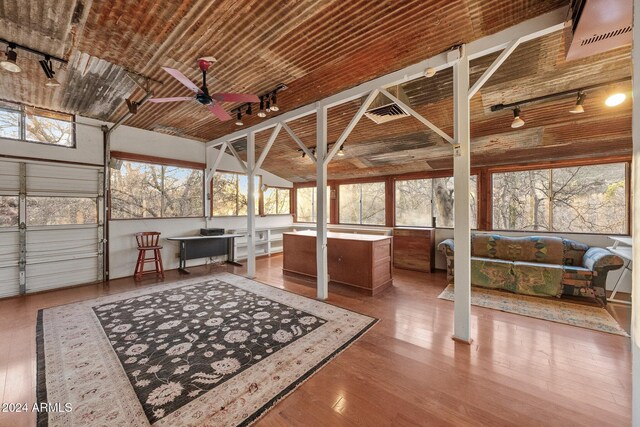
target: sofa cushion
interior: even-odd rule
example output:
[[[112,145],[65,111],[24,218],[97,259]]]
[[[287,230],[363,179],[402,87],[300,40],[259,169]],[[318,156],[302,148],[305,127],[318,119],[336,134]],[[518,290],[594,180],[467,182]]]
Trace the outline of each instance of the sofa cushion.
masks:
[[[571,266],[582,266],[583,262],[583,258],[586,252],[589,248],[589,246],[583,243],[568,239],[563,239],[564,252],[563,257],[563,264]]]
[[[521,237],[516,238],[497,235],[479,234],[473,234],[471,245],[472,256],[513,261],[536,262],[541,263],[562,265],[563,261],[564,248],[562,239],[558,237],[543,237],[539,236]]]
[[[562,292],[563,266],[552,264],[544,264],[516,261],[513,268],[516,282],[516,292],[520,294],[543,296],[560,296]]]
[[[509,261],[495,259],[471,257],[471,284],[477,286],[488,288],[509,290],[515,293],[515,277],[513,273],[513,263]]]

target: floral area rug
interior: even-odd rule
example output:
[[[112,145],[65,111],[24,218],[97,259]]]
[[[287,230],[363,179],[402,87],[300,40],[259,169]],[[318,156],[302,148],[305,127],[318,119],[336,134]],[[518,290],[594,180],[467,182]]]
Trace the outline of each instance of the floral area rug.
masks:
[[[38,314],[37,339],[38,367],[37,398],[39,402],[70,404],[71,411],[39,413],[38,425],[64,426],[77,425],[177,426],[182,425],[232,426],[249,425],[369,329],[377,321],[369,317],[227,273],[158,286],[42,310]]]
[[[604,308],[590,306],[560,301],[556,299],[548,299],[523,295],[513,294],[501,291],[472,287],[471,298],[471,304],[478,306],[526,316],[585,328],[629,337],[627,333]],[[437,298],[453,301],[454,297],[454,287],[450,284]]]

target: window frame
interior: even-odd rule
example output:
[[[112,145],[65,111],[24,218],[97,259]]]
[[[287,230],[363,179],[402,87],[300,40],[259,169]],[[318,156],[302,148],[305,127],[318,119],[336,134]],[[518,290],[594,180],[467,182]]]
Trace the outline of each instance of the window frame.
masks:
[[[111,174],[111,168],[109,168],[109,173],[108,180],[109,184],[108,193],[109,206],[108,213],[108,221],[154,220],[160,220],[205,218],[205,208],[207,201],[205,197],[205,173],[206,165],[202,163],[151,156],[137,154],[118,151],[110,151],[110,158],[112,158],[124,161],[149,164],[153,166],[170,167],[175,167],[198,170],[202,172],[202,178],[203,184],[201,189],[202,201],[201,215],[195,216],[171,216],[128,218],[112,218],[112,197]]]
[[[353,180],[335,181],[335,190],[332,185],[332,191],[335,191],[335,199],[329,198],[335,200],[336,222],[339,225],[344,225],[368,227],[386,227],[387,223],[388,211],[387,213],[388,205],[387,201],[388,197],[387,179],[369,179],[365,180]],[[352,223],[342,222],[340,216],[340,187],[348,185],[365,185],[368,184],[384,184],[384,224],[372,224]],[[393,214],[395,220],[395,208]],[[394,206],[395,204],[395,196],[394,198]],[[361,217],[359,221],[363,221]]]
[[[77,127],[76,116],[75,114],[70,114],[44,108],[37,107],[25,104],[0,99],[0,110],[19,113],[20,117],[19,124],[19,138],[4,137],[0,137],[0,139],[4,139],[12,141],[17,141],[48,146],[70,149],[77,149],[77,136],[76,131]],[[71,135],[72,145],[69,146],[49,143],[35,140],[27,139],[26,121],[27,115],[26,108],[31,108],[37,111],[49,112],[53,115],[61,115],[69,117],[69,123],[71,123]],[[34,116],[59,120],[53,117],[49,117],[42,115],[34,114]],[[16,108],[12,108],[2,104],[16,105]]]
[[[275,216],[292,215],[292,192],[293,188],[288,187],[276,186],[264,186],[268,189],[276,189],[276,200],[277,198],[277,192],[280,190],[287,190],[289,193],[289,208],[287,213],[281,213],[269,214],[265,212],[264,196],[263,185],[261,185],[259,189],[260,197],[260,216],[266,217],[269,216]]]
[[[487,199],[487,218],[488,224],[486,231],[497,232],[531,233],[544,234],[590,235],[608,236],[617,234],[609,232],[582,232],[555,230],[525,230],[495,229],[493,223],[493,175],[497,174],[515,172],[522,172],[536,170],[545,170],[595,166],[611,164],[624,164],[625,168],[625,203],[626,207],[625,212],[626,217],[625,221],[626,225],[625,235],[630,235],[632,227],[631,202],[631,184],[630,180],[631,170],[631,159],[628,157],[609,157],[611,158],[587,159],[551,162],[524,164],[508,165],[486,168],[487,190],[485,195]],[[549,208],[551,211],[552,207],[550,204]]]
[[[246,215],[214,215],[213,190],[213,175],[210,180],[209,187],[209,191],[210,197],[208,201],[210,210],[209,218],[240,218],[248,216],[248,211]],[[263,193],[261,188],[262,186],[262,175],[256,175],[258,179],[257,187],[256,188],[258,192],[258,202],[257,200],[258,213],[256,213],[256,216],[265,216],[263,213]],[[245,173],[234,171],[230,171],[221,169],[217,169],[214,173],[231,174],[243,176],[247,176],[247,180],[249,176]]]

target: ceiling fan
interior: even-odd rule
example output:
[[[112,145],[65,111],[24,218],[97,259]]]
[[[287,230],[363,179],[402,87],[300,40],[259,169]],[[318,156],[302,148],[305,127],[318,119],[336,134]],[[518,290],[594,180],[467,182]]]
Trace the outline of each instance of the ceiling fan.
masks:
[[[198,58],[198,65],[202,73],[202,85],[201,89],[178,70],[167,67],[161,67],[169,74],[189,89],[194,92],[196,101],[205,106],[210,110],[212,114],[222,121],[226,121],[232,118],[219,104],[221,102],[234,102],[251,103],[260,101],[256,95],[235,93],[217,93],[209,94],[206,82],[206,78],[207,72],[211,64],[215,62],[215,58],[211,57]],[[194,96],[181,96],[183,97],[152,98],[147,101],[157,103],[184,101],[190,101],[194,99]]]

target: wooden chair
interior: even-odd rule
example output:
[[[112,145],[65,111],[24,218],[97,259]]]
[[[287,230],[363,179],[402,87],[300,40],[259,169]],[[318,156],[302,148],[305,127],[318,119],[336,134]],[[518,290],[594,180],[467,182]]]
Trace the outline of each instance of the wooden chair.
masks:
[[[161,252],[162,246],[159,245],[159,240],[160,232],[140,232],[135,234],[138,250],[138,256],[134,276],[134,280],[141,280],[144,274],[150,274],[152,273],[159,274],[161,278],[164,278],[163,263],[162,265]],[[144,269],[145,263],[154,263],[156,269],[145,271]],[[154,255],[152,257],[146,258],[147,251],[151,251]]]

